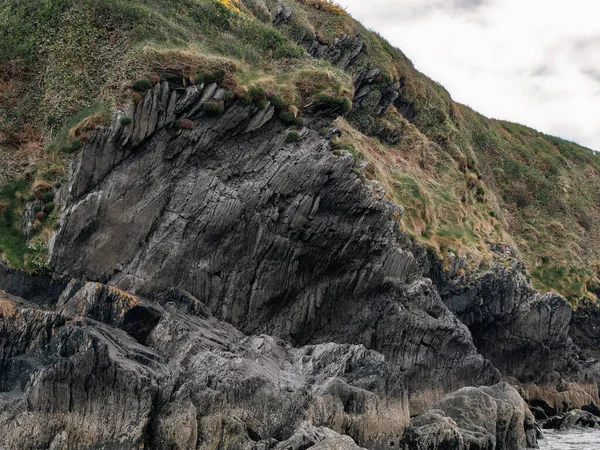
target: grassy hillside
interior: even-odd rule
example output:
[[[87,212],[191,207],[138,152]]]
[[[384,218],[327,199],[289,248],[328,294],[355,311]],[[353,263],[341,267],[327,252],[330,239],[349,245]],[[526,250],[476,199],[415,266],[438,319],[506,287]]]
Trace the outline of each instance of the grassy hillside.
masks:
[[[401,226],[438,252],[448,262],[452,254],[466,257],[465,271],[482,269],[494,260],[510,264],[510,256],[491,252],[488,243],[506,243],[515,247],[530,269],[535,286],[543,290],[557,290],[575,303],[582,297],[596,298],[592,292],[600,287],[600,156],[581,147],[516,124],[490,120],[453,101],[446,89],[415,70],[411,62],[377,34],[369,32],[333,3],[321,0],[285,0],[293,14],[276,25],[271,22],[277,0],[78,0],[8,0],[0,3],[0,187],[0,251],[11,264],[33,271],[43,269],[44,245],[55,221],[49,194],[62,180],[69,160],[79,148],[88,131],[108,120],[112,106],[140,99],[134,88],[161,79],[189,81],[213,78],[231,91],[231,97],[260,106],[268,100],[278,105],[286,120],[293,122],[320,102],[338,103],[345,116],[337,121],[344,134],[332,144],[371,162],[366,176],[379,179],[391,199],[407,208]],[[367,68],[381,68],[381,84],[401,83],[400,96],[383,115],[375,114],[376,89],[372,90],[362,108],[348,111],[355,75]],[[323,46],[343,35],[356,36],[365,43],[362,53],[344,70],[309,56],[306,50],[316,38]],[[22,211],[32,198],[39,209],[33,236],[27,243],[19,231]]]

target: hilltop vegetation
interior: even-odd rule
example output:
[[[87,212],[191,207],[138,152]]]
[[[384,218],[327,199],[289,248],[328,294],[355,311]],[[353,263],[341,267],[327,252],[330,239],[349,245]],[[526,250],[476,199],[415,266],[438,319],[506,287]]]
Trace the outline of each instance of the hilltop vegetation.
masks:
[[[332,144],[370,162],[367,176],[381,181],[389,198],[406,208],[401,227],[438,252],[447,263],[456,254],[467,261],[457,275],[486,268],[492,261],[511,264],[511,256],[491,251],[489,243],[504,243],[514,246],[529,268],[535,286],[542,290],[556,290],[575,304],[582,297],[594,298],[600,287],[600,156],[587,149],[513,123],[487,119],[465,106],[457,104],[443,87],[417,71],[406,57],[378,35],[365,29],[336,4],[322,0],[284,0],[292,14],[273,23],[277,0],[133,0],[19,0],[7,0],[0,5],[0,182],[0,250],[9,263],[32,271],[42,269],[43,247],[55,223],[50,211],[41,215],[28,244],[19,231],[23,209],[35,198],[42,213],[48,203],[40,198],[62,182],[69,161],[82,145],[88,131],[108,122],[112,107],[136,100],[135,80],[169,79],[183,84],[214,77],[239,101],[277,104],[283,118],[296,125],[303,114],[310,115],[321,102],[339,105],[341,135]],[[399,97],[383,113],[377,110],[380,92],[372,87],[358,108],[350,109],[356,75],[374,67],[380,70],[378,86],[399,85]],[[365,44],[348,67],[336,66],[306,53],[313,44],[330,45],[345,34]]]

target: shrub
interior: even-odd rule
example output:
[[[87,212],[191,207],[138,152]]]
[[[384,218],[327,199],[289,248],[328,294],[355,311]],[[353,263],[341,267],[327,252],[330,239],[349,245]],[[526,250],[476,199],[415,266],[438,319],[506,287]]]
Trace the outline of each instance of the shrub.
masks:
[[[478,187],[476,191],[476,195],[481,197],[485,196],[485,191],[483,187]]]
[[[202,73],[196,75],[192,78],[192,82],[196,85],[199,85],[205,82],[206,75]]]
[[[225,110],[223,101],[217,101],[213,100],[207,102],[202,106],[204,111],[209,115],[218,115],[223,114],[224,110]]]
[[[248,106],[252,104],[253,102],[251,97],[247,94],[244,95],[244,96],[240,98],[241,103]]]
[[[288,134],[285,141],[287,143],[291,143],[295,142],[299,140],[299,133],[295,131],[292,131],[288,133]]]
[[[137,92],[143,92],[147,90],[152,88],[153,86],[152,82],[147,78],[143,78],[145,79],[140,79],[135,81],[133,84],[133,89]]]
[[[265,93],[263,88],[256,86],[251,86],[248,91],[248,95],[251,97],[253,101],[257,101],[262,99],[265,98]]]
[[[152,84],[155,85],[159,83],[160,81],[160,76],[159,76],[156,74],[152,74],[149,79]]]
[[[53,201],[55,197],[55,195],[53,191],[47,191],[42,194],[42,200],[44,203],[48,203]]]
[[[27,201],[30,202],[32,202],[36,200],[36,198],[34,194],[29,194],[28,198],[27,196]]]
[[[283,110],[286,106],[285,101],[281,97],[277,95],[272,95],[269,100],[276,110]]]
[[[61,152],[66,153],[68,154],[75,153],[80,150],[82,146],[82,142],[78,140],[74,140],[70,145],[65,146],[61,148]]]
[[[494,218],[495,217],[495,213],[494,211],[490,211],[489,213],[490,217]]]
[[[268,103],[266,99],[264,97],[256,102],[256,107],[259,109],[264,109],[266,108]]]
[[[138,104],[142,101],[143,97],[142,96],[139,92],[133,92],[132,94],[132,98],[133,102],[137,105]]]
[[[224,69],[220,69],[212,73],[200,73],[195,76],[192,81],[197,85],[204,83],[208,84],[215,83],[219,84],[225,79],[226,73]]]
[[[182,129],[190,130],[194,128],[194,122],[191,120],[187,119],[183,119],[179,121],[179,128]]]
[[[211,74],[207,76],[207,77],[206,81],[210,83],[221,83],[224,79],[226,74],[225,70],[221,69],[219,69]]]
[[[288,125],[296,124],[296,120],[297,118],[292,111],[285,111],[285,112],[281,112],[280,116],[279,116],[281,121],[285,124]]]
[[[44,211],[46,214],[50,214],[55,208],[55,204],[52,202],[48,202],[44,207]]]
[[[341,109],[342,113],[348,113],[352,108],[352,104],[351,100],[347,97],[338,97],[325,94],[320,94],[318,98],[318,104],[322,105]]]
[[[123,125],[128,125],[132,123],[133,122],[132,118],[127,116],[124,116],[120,118],[120,123]]]
[[[39,205],[34,205],[33,210],[34,213],[36,214],[40,212],[41,210],[41,206]]]
[[[233,99],[234,97],[234,93],[228,90],[226,90],[223,94],[222,99],[225,101],[229,101]]]
[[[35,218],[38,220],[41,220],[45,218],[46,216],[44,212],[43,211],[39,211],[35,214]]]
[[[319,132],[320,136],[324,137],[325,136],[326,136],[329,130],[330,129],[326,127],[322,127],[324,128],[321,128]]]

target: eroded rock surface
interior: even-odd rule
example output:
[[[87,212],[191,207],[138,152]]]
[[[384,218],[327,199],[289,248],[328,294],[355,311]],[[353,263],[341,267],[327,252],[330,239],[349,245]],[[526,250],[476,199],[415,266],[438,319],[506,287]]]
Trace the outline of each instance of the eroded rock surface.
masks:
[[[189,314],[189,303],[180,301],[190,295],[167,293],[156,303],[98,283],[88,283],[75,290],[73,282],[53,309],[43,309],[20,298],[5,294],[0,298],[1,345],[0,445],[10,449],[31,448],[95,448],[105,445],[114,448],[136,448],[143,444],[149,448],[206,449],[231,448],[306,448],[309,443],[317,448],[358,448],[349,435],[375,449],[397,436],[409,421],[405,398],[385,395],[392,380],[385,376],[389,371],[382,355],[358,345],[326,344],[294,348],[289,343],[267,336],[245,336],[233,327],[210,316]]]
[[[359,344],[382,353],[394,368],[397,377],[410,386],[410,400],[422,404],[467,384],[496,383],[500,374],[477,353],[467,328],[445,307],[430,281],[420,277],[411,252],[403,249],[395,217],[400,209],[380,199],[352,171],[354,160],[351,155],[337,156],[316,132],[305,128],[299,143],[285,144],[287,129],[266,110],[234,104],[220,117],[207,116],[201,105],[220,94],[217,85],[172,89],[164,82],[148,92],[131,114],[134,123],[122,127],[116,115],[113,126],[95,133],[72,168],[71,182],[61,195],[63,205],[60,228],[53,243],[51,263],[58,273],[109,283],[123,290],[152,297],[174,285],[187,291],[209,307],[214,315],[248,334],[266,333],[299,345],[330,342]],[[192,130],[182,129],[177,125],[182,118],[195,122]]]
[[[331,152],[328,140],[309,128],[301,129],[299,142],[285,144],[288,128],[278,121],[271,106],[261,109],[230,102],[222,116],[207,115],[202,105],[221,99],[225,91],[215,84],[175,88],[164,82],[147,91],[139,104],[117,112],[110,127],[96,129],[86,142],[55,202],[61,205],[59,227],[52,237],[50,263],[56,278],[32,278],[8,270],[0,282],[3,289],[0,325],[0,442],[8,448],[66,448],[102,445],[111,448],[242,449],[303,448],[388,448],[399,443],[412,415],[426,411],[411,422],[406,441],[430,448],[439,445],[515,448],[531,440],[531,416],[507,385],[460,389],[431,410],[446,394],[469,385],[492,385],[508,374],[529,383],[577,372],[583,366],[570,355],[573,347],[566,337],[569,316],[562,298],[537,295],[517,272],[497,273],[440,295],[431,280],[424,277],[423,250],[401,233],[396,220],[402,209],[374,195],[373,186],[354,174],[354,157]],[[366,73],[359,85],[370,86],[378,75]],[[120,124],[123,114],[132,117],[132,124]]]
[[[410,426],[400,445],[403,449],[412,450],[439,449],[466,450],[475,448],[483,450],[503,449],[510,450],[517,450],[529,447],[538,447],[535,429],[535,420],[525,403],[516,390],[506,383],[500,383],[490,387],[472,388],[474,387],[463,388],[447,396],[438,404],[415,418],[411,419]]]

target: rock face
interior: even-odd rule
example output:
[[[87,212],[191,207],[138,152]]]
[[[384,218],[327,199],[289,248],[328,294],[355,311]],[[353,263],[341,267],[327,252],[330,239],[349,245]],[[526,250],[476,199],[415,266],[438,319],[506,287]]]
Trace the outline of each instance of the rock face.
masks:
[[[352,436],[374,448],[383,447],[401,431],[408,421],[408,411],[402,398],[386,399],[381,396],[387,382],[385,361],[382,355],[358,345],[330,344],[293,348],[287,343],[264,335],[247,337],[231,326],[208,315],[199,302],[188,294],[172,290],[163,294],[158,304],[98,283],[79,284],[72,282],[51,309],[43,309],[23,299],[6,294],[0,298],[1,342],[0,448],[98,448],[103,445],[126,449],[139,447],[160,449],[275,448],[336,448],[359,449],[352,439],[324,427]]]
[[[469,327],[478,350],[496,366],[504,375],[513,377],[522,383],[532,382],[541,383],[549,381],[558,374],[574,376],[582,371],[582,367],[577,358],[578,350],[569,337],[569,325],[571,318],[571,309],[567,301],[561,296],[554,294],[541,295],[531,287],[528,277],[521,266],[510,269],[498,267],[463,285],[445,285],[442,289],[443,302]]]
[[[570,326],[570,335],[575,343],[582,351],[584,357],[599,359],[600,355],[600,307],[595,303],[588,301],[582,301],[574,312],[572,318]]]
[[[234,104],[221,117],[208,117],[200,105],[220,94],[216,85],[173,90],[165,82],[147,93],[135,110],[128,112],[134,124],[121,126],[116,114],[112,127],[99,131],[89,140],[73,168],[70,184],[61,196],[63,204],[60,227],[52,245],[51,263],[58,273],[108,283],[120,289],[151,297],[173,286],[184,289],[208,306],[215,316],[248,334],[266,333],[299,345],[328,342],[360,344],[383,354],[394,366],[398,378],[410,386],[410,401],[433,398],[468,384],[484,384],[498,381],[498,371],[477,353],[468,331],[444,305],[430,281],[420,277],[412,254],[402,249],[395,214],[399,208],[378,199],[352,171],[353,157],[333,154],[327,141],[306,128],[299,143],[284,144],[288,130],[272,117],[272,110]],[[193,130],[182,130],[177,125],[182,118],[195,122]]]
[[[538,296],[517,272],[492,274],[468,286],[454,286],[439,293],[430,279],[423,277],[425,252],[398,230],[400,208],[374,195],[374,187],[353,172],[353,156],[331,152],[328,139],[305,127],[296,143],[285,143],[289,129],[277,120],[270,105],[261,110],[232,101],[221,116],[206,115],[203,104],[221,99],[225,91],[215,84],[177,88],[164,82],[147,91],[139,104],[116,113],[111,126],[93,132],[72,166],[68,183],[56,194],[62,217],[50,243],[50,263],[55,277],[30,278],[0,266],[2,297],[0,323],[0,444],[10,448],[127,448],[222,449],[389,448],[399,443],[412,415],[427,411],[412,421],[405,441],[426,448],[448,441],[450,448],[516,448],[531,440],[530,416],[508,385],[462,389],[428,410],[450,392],[470,385],[493,385],[506,375],[527,382],[541,381],[548,372],[565,373],[581,368],[568,353],[574,348],[566,338],[569,316],[562,298]],[[368,86],[375,74],[366,74],[360,83]],[[131,125],[120,124],[123,114],[133,118]]]
[[[463,388],[447,396],[438,404],[415,418],[411,419],[410,425],[399,447],[412,450],[439,449],[466,450],[475,448],[485,450],[501,449],[512,450],[524,449],[526,447],[537,447],[537,440],[535,430],[535,420],[525,403],[516,390],[506,383],[500,383],[490,387],[475,388],[471,387]]]

